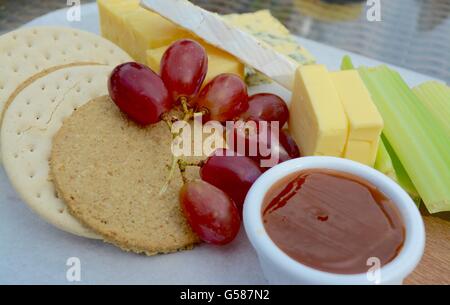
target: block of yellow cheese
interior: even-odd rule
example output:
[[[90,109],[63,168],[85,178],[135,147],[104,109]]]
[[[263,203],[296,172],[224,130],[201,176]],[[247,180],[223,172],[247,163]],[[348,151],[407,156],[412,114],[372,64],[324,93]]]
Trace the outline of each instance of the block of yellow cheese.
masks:
[[[137,49],[133,47],[135,40],[132,30],[127,24],[124,15],[130,12],[137,10],[139,7],[139,0],[131,0],[127,1],[121,0],[98,0],[97,2],[99,10],[100,24],[100,29],[102,36],[115,43],[127,52],[131,56],[136,59],[139,53]]]
[[[289,129],[294,139],[297,143],[303,156],[332,156],[341,157],[344,152],[345,146],[347,142],[348,124],[347,118],[339,96],[331,79],[330,74],[324,65],[308,65],[299,67],[296,72],[294,88],[290,109]]]
[[[113,41],[126,51],[136,60],[142,63],[146,63],[146,51],[149,49],[162,47],[182,38],[192,38],[193,36],[188,32],[157,14],[143,8],[139,4],[140,0],[97,0],[98,4],[100,17],[101,32],[103,36]]]
[[[139,6],[139,0],[97,0],[100,18],[100,26],[102,35],[118,45],[132,56],[135,60],[145,64],[154,63],[158,53],[162,54],[162,50],[175,41],[182,38],[189,38],[198,41],[212,54],[210,59],[211,73],[208,78],[215,74],[217,70],[224,69],[220,72],[231,72],[239,74],[243,77],[244,65],[234,57],[206,43],[189,32],[179,27],[162,17]],[[264,43],[268,44],[278,51],[288,56],[299,63],[304,64],[314,62],[313,57],[302,47],[297,44],[295,39],[283,25],[266,10],[240,15],[234,14],[223,17],[230,23],[253,35]]]
[[[158,15],[143,8],[139,7],[138,9],[125,15],[127,25],[132,29],[136,39],[135,47],[141,52],[139,60],[144,62],[146,58],[146,50],[159,47],[170,44],[175,41],[182,38],[193,38],[193,36],[186,31],[174,25],[174,24]]]
[[[244,65],[233,56],[210,45],[204,42],[187,31],[179,27],[157,14],[143,8],[139,6],[139,0],[98,0],[101,29],[102,35],[117,44],[130,54],[137,61],[146,64],[156,71],[159,71],[159,62],[164,52],[170,44],[179,39],[186,38],[196,40],[204,46],[209,54],[209,70],[208,79],[218,74],[227,72],[237,74],[244,78]]]
[[[233,73],[243,77],[245,68],[243,64],[237,61],[235,57],[219,49],[209,46],[205,46],[208,56],[208,72],[205,80],[205,84],[213,78],[218,75],[222,73]],[[158,73],[159,73],[161,59],[168,46],[164,46],[156,49],[152,49],[147,51],[147,65],[153,70]]]
[[[331,78],[339,95],[349,123],[349,127],[347,143],[344,152],[343,157],[349,159],[360,162],[373,167],[375,161],[379,143],[380,136],[383,128],[383,121],[381,116],[373,102],[369,93],[360,77],[358,72],[354,70],[349,70],[345,71],[331,72]]]

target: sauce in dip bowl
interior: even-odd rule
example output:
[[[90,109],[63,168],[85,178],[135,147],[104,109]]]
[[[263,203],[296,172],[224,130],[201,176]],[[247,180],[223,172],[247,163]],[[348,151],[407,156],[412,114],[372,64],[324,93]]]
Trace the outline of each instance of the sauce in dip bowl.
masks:
[[[370,167],[348,160],[330,157],[305,157],[285,162],[269,170],[257,180],[247,195],[244,207],[244,223],[247,234],[256,251],[266,278],[270,283],[279,284],[400,284],[409,273],[415,268],[423,254],[425,238],[423,222],[416,206],[406,193],[392,180]]]

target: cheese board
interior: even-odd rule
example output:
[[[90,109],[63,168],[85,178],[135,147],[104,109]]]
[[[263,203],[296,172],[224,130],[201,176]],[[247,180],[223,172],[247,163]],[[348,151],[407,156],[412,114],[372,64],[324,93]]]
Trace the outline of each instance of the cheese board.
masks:
[[[262,284],[266,282],[255,253],[242,228],[233,244],[218,248],[202,244],[193,250],[151,257],[126,254],[107,244],[85,239],[57,230],[37,217],[26,207],[13,189],[2,167],[0,171],[0,238],[3,244],[11,247],[0,247],[0,256],[4,259],[0,263],[1,281],[5,283],[70,283],[66,277],[70,259],[78,258],[82,264],[82,284],[100,283],[105,284],[120,283],[153,284]],[[411,284],[450,284],[450,223],[445,219],[446,215],[434,216],[424,215],[427,238],[427,244],[422,262],[413,274],[404,281]],[[81,6],[81,21],[67,22],[66,10],[55,11],[30,22],[25,27],[46,25],[65,26],[99,34],[99,13],[96,3]],[[358,55],[354,54],[296,36],[298,43],[310,51],[319,62],[331,70],[339,70],[343,55],[350,55],[357,66],[375,66],[383,63]],[[416,86],[433,78],[418,73],[390,65],[401,74],[409,86]],[[251,93],[270,92],[278,94],[287,101],[291,100],[291,93],[278,85],[264,84],[250,88]]]

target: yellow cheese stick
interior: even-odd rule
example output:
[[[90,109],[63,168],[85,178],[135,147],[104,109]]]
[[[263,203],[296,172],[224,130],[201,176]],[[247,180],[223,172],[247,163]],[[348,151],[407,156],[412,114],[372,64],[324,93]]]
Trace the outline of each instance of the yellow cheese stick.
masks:
[[[383,127],[383,120],[372,100],[369,93],[360,77],[358,72],[354,70],[331,72],[331,78],[339,95],[347,117],[349,124],[348,140],[344,152],[343,157],[371,166],[373,166],[375,161],[380,137]]]
[[[345,146],[347,142],[348,124],[346,115],[338,94],[332,81],[330,75],[325,66],[321,65],[310,65],[299,67],[296,72],[293,95],[290,108],[290,114],[289,127],[292,135],[298,145],[303,156],[319,155],[341,157],[344,152]]]

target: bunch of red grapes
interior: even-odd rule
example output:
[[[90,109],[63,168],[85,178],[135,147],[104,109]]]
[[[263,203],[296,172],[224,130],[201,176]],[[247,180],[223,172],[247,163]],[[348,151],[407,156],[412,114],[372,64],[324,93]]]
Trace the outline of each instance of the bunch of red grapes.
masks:
[[[276,149],[279,155],[279,163],[300,156],[298,148],[292,139],[282,128],[288,120],[289,112],[285,102],[278,96],[271,94],[259,94],[248,96],[246,83],[238,76],[233,74],[222,74],[217,76],[201,89],[207,73],[208,59],[205,49],[194,40],[178,40],[168,48],[161,61],[160,76],[146,66],[135,62],[123,64],[115,68],[110,77],[108,85],[111,98],[120,109],[133,121],[143,126],[160,122],[170,110],[181,103],[197,112],[202,112],[204,121],[213,120],[222,122],[239,120],[256,122],[265,121],[269,122],[278,121],[280,129],[276,143],[272,143],[270,137],[256,137],[249,135],[248,131],[234,130],[234,139],[243,137],[247,145],[252,141],[266,141],[265,145]],[[231,153],[225,149],[218,149],[202,165],[200,173],[202,179],[185,183],[180,192],[180,202],[185,215],[194,232],[205,242],[221,245],[231,242],[239,232],[243,204],[248,190],[265,169],[260,167],[258,162],[267,157],[258,153],[254,156]],[[258,127],[253,132],[258,135],[261,131]]]

